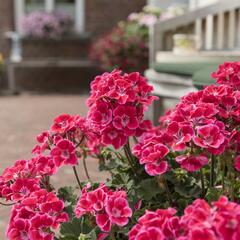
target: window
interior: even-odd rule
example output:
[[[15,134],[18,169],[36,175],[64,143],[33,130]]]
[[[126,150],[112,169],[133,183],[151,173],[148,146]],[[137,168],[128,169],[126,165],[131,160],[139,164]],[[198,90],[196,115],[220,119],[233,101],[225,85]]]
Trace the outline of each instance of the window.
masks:
[[[39,10],[43,10],[45,9],[44,2],[43,0],[26,0],[25,5],[25,12],[28,13],[32,12],[33,11]]]
[[[14,0],[15,22],[16,31],[20,33],[22,32],[21,27],[21,19],[24,15],[33,11],[40,10],[45,10],[50,12],[55,10],[56,9],[61,9],[67,12],[72,16],[75,21],[75,31],[78,33],[83,33],[85,29],[84,30],[85,24],[85,0]]]
[[[76,15],[75,14],[75,1],[73,0],[55,0],[55,9],[63,10],[67,12],[72,16]]]

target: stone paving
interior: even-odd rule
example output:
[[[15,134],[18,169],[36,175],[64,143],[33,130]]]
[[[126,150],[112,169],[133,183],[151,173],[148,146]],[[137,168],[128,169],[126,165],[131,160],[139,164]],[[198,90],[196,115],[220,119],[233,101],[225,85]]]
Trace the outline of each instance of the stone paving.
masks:
[[[0,163],[0,172],[2,172],[4,168],[13,164],[16,159],[27,159],[30,157],[30,153],[35,143],[35,136],[42,131],[48,129],[54,117],[62,113],[77,114],[84,116],[86,115],[87,109],[85,105],[86,95],[37,95],[23,94],[19,96],[0,96]],[[71,168],[65,168],[52,179],[52,183],[57,186],[75,184]],[[7,225],[10,209],[9,207],[4,207],[0,206],[0,240],[5,240],[4,234]],[[106,179],[106,174],[98,172],[96,160],[89,159],[88,163],[90,175],[94,181],[100,181]],[[82,180],[86,180],[84,173],[81,172],[81,163],[78,169]]]

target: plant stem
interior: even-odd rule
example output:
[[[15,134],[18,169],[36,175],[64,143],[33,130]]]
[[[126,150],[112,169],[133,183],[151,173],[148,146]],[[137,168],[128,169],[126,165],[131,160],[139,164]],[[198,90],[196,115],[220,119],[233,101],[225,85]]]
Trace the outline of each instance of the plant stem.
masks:
[[[223,160],[222,169],[222,194],[226,193],[225,192],[225,164]]]
[[[76,149],[80,146],[83,141],[85,136],[83,135],[79,142],[80,143],[76,143],[78,144],[75,146]]]
[[[200,172],[201,183],[202,193],[202,198],[206,197],[205,196],[205,189],[204,176],[202,169],[201,167]]]
[[[170,205],[171,207],[172,205],[172,203],[171,192],[170,192],[168,184],[165,178],[163,176],[162,180],[163,178],[163,182],[167,196],[168,201]]]
[[[76,166],[73,166],[73,168],[74,174],[79,186],[80,190],[84,189],[83,188],[80,181],[76,168]]]
[[[116,157],[119,158],[123,163],[124,161],[124,159],[120,153],[116,152],[115,153]],[[126,154],[126,153],[125,152],[125,154]]]
[[[127,146],[125,144],[124,149],[124,151],[127,159],[129,163],[129,164],[134,171],[134,166],[131,158],[129,154]]]
[[[98,154],[100,155],[97,155],[97,157],[99,161],[99,163],[103,163],[104,164],[105,163],[105,159],[103,155],[102,154]]]
[[[210,187],[213,188],[214,187],[215,173],[215,160],[216,160],[214,155],[212,155],[211,160],[210,175]]]
[[[15,204],[16,203],[4,203],[0,202],[0,205],[7,206],[11,206]]]
[[[91,180],[87,167],[86,160],[86,156],[83,157],[83,162],[84,170],[88,180],[89,181],[91,182]]]
[[[170,192],[168,184],[165,178],[163,177],[165,176],[160,175],[156,177],[157,182],[159,186],[162,190],[162,187],[166,192],[167,198],[170,206],[172,206],[173,201],[172,200],[171,196],[171,192]]]
[[[231,201],[234,201],[235,199],[235,174],[233,169],[232,168],[231,177]]]
[[[140,179],[137,173],[137,170],[134,164],[134,158],[133,160],[131,152],[129,152],[130,150],[130,148],[128,148],[127,144],[125,144],[123,150],[124,148],[125,155],[128,161],[128,162],[132,169],[133,173],[136,178],[136,179],[140,180]]]
[[[130,146],[129,139],[126,144],[127,151],[132,162],[133,164],[135,160],[133,157]]]
[[[116,240],[114,231],[112,230],[110,233],[110,239],[112,240]]]

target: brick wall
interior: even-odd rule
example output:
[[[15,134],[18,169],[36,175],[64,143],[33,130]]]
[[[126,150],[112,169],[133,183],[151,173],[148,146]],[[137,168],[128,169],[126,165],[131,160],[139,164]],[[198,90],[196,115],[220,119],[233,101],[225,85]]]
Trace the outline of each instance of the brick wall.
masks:
[[[147,1],[145,0],[86,0],[86,31],[90,33],[94,38],[102,34],[111,30],[115,26],[117,22],[126,18],[131,12],[136,12],[140,11]],[[0,52],[7,56],[9,52],[9,43],[4,36],[4,32],[11,30],[13,30],[14,21],[13,4],[13,0],[1,0],[0,7]]]
[[[86,30],[92,37],[84,41],[75,39],[73,42],[69,40],[64,42],[46,41],[33,41],[27,39],[23,40],[23,58],[30,58],[57,57],[66,58],[79,58],[86,57],[86,53],[91,40],[92,40],[106,32],[110,31],[117,23],[118,21],[126,19],[131,12],[139,12],[145,4],[147,0],[85,0],[86,4]],[[84,85],[82,80],[86,81],[85,84],[92,80],[96,73],[96,68],[78,69],[65,71],[67,69],[33,69],[33,72],[28,69],[19,70],[16,75],[17,77],[16,81],[20,88],[28,90],[58,91],[62,90],[67,91],[66,84],[76,89],[80,86]],[[0,0],[0,50],[4,55],[4,57],[8,57],[9,51],[9,40],[8,42],[2,34],[7,31],[13,30],[14,21],[13,10],[13,0]],[[6,77],[3,82],[3,86],[6,86]]]
[[[22,41],[22,46],[23,50],[22,54],[23,58],[48,58],[46,57],[56,58],[73,59],[86,58],[88,54],[88,52],[91,42],[91,38],[88,36],[82,37],[84,36],[75,37],[77,36],[69,37],[71,36],[56,40],[50,39],[36,39],[24,38]]]
[[[86,31],[92,33],[94,37],[102,34],[111,30],[111,28],[115,26],[117,22],[121,20],[126,19],[128,15],[132,12],[139,12],[146,3],[146,0],[86,0]]]
[[[1,0],[0,7],[0,52],[3,53],[4,56],[7,56],[9,51],[9,42],[5,39],[4,34],[5,32],[13,29],[13,21],[14,23],[13,14],[13,0]]]

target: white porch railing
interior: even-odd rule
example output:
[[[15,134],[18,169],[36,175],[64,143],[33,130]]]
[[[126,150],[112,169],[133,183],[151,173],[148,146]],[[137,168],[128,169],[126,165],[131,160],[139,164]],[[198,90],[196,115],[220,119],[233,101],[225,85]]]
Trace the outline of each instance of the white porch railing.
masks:
[[[150,65],[155,62],[156,54],[158,51],[171,50],[165,48],[172,45],[170,36],[177,32],[180,28],[184,27],[188,27],[192,25],[192,31],[196,34],[203,44],[202,45],[202,50],[214,50],[233,49],[240,46],[240,0],[228,0],[226,1],[221,1],[217,3],[201,8],[191,11],[181,16],[171,19],[164,21],[160,21],[150,28]]]

